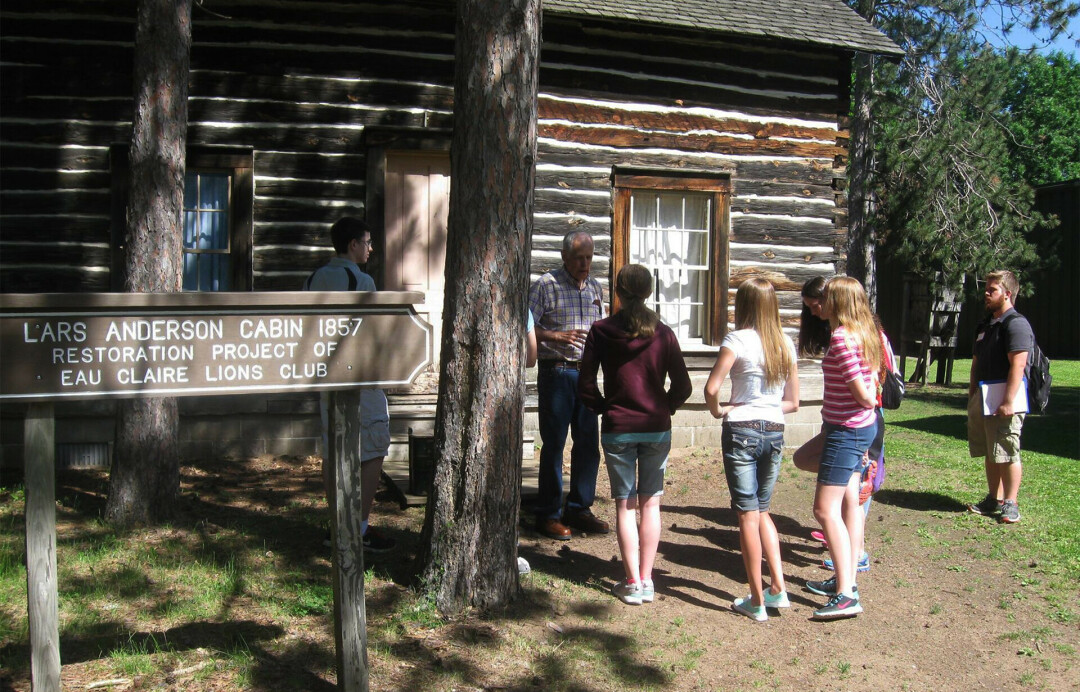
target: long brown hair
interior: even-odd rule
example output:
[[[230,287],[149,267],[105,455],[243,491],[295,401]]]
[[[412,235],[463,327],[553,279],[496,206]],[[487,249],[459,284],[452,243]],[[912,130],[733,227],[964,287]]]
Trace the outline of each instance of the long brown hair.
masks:
[[[800,316],[800,324],[798,338],[798,348],[800,356],[807,357],[818,357],[827,349],[829,341],[829,322],[814,315],[807,305],[803,304]],[[800,297],[822,301],[826,280],[824,276],[816,276],[806,281],[803,285]]]
[[[825,296],[825,309],[833,326],[844,326],[849,340],[849,345],[856,345],[861,351],[863,364],[870,372],[877,373],[881,371],[883,360],[883,349],[874,316],[870,309],[866,294],[860,282],[852,277],[844,276],[835,276],[827,282]]]
[[[643,337],[647,338],[652,336],[660,319],[658,314],[646,306],[644,301],[652,294],[653,284],[653,275],[645,266],[638,264],[629,264],[621,268],[616,279],[615,290],[621,302],[621,309],[619,314],[623,316],[627,332],[632,338]]]
[[[735,329],[752,329],[757,332],[761,340],[764,359],[763,367],[767,384],[773,386],[785,382],[793,364],[793,356],[786,346],[780,322],[777,297],[772,283],[762,278],[754,277],[742,282],[737,291],[735,299]]]

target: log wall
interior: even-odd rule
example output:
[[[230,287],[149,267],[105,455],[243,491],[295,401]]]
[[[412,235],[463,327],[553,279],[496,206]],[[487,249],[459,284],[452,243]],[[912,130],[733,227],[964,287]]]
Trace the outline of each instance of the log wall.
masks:
[[[837,113],[846,110],[847,55],[763,44],[728,42],[682,31],[663,34],[609,23],[545,16],[542,61],[533,271],[536,276],[559,263],[559,240],[568,229],[583,228],[597,236],[597,274],[609,272],[613,167],[732,172],[730,258],[733,291],[743,277],[763,273],[778,282],[788,321],[799,304],[793,293],[807,277],[839,269],[846,223],[842,182],[847,134]],[[452,121],[453,7],[442,2],[376,3],[220,0],[209,9],[194,7],[189,148],[225,146],[250,150],[254,161],[252,285],[255,290],[291,290],[330,255],[327,226],[344,213],[364,214],[368,165],[365,132],[372,127],[446,131]],[[108,148],[130,138],[134,2],[113,0],[9,1],[0,14],[0,291],[109,291],[114,215]]]

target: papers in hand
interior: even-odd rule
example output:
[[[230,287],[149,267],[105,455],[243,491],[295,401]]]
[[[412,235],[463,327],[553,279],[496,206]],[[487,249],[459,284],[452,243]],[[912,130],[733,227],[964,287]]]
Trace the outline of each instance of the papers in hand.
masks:
[[[980,381],[979,385],[982,396],[983,408],[983,416],[993,416],[1005,399],[1006,387],[1006,380],[994,380],[992,381]],[[1027,394],[1027,379],[1023,378],[1021,383],[1012,402],[1014,413],[1027,413],[1029,409]]]

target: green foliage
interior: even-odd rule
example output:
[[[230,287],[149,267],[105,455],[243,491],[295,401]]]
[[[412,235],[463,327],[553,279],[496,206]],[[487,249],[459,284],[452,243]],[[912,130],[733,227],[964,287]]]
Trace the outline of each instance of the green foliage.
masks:
[[[1007,60],[987,44],[984,15],[996,14],[1005,33],[1016,24],[1061,31],[1080,10],[1076,3],[1063,0],[943,0],[880,2],[849,0],[851,4],[907,52],[899,63],[877,60],[870,94],[875,162],[872,198],[876,204],[872,221],[886,255],[894,255],[923,276],[942,271],[950,285],[966,274],[982,275],[994,268],[1007,267],[1021,273],[1037,268],[1041,260],[1027,235],[1044,220],[1033,209],[1034,197],[1030,182],[1017,175],[1016,150],[1040,156],[1025,137],[1065,150],[1076,129],[1049,140],[1046,131],[1069,122],[1063,116],[1067,103],[1054,110],[1052,119],[1044,115],[1039,96],[1020,102],[1009,74],[1021,61],[1015,50]],[[1028,109],[1022,137],[1013,128],[1014,104]],[[860,99],[860,85],[856,83],[855,97]],[[1051,91],[1040,87],[1036,96]]]
[[[1036,54],[1020,54],[1014,51],[1000,59],[1009,75],[1003,102],[1012,137],[1009,141],[1015,176],[1033,185],[1065,181],[1080,178],[1080,64],[1075,57],[1059,51],[1047,56]]]

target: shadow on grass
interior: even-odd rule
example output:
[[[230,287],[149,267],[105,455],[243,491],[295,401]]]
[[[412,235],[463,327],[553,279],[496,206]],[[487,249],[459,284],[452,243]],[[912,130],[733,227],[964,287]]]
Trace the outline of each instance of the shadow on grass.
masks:
[[[883,489],[874,495],[874,502],[892,506],[920,511],[965,512],[968,506],[953,497],[934,492],[882,488]]]
[[[953,439],[967,441],[967,419],[966,415],[946,415],[900,421],[887,420],[887,428],[892,427],[903,428],[941,436]],[[886,446],[889,440],[886,436]]]
[[[1077,411],[1065,409],[1064,411],[1055,410],[1047,414],[1028,415],[1025,419],[1022,432],[1021,445],[1023,450],[1080,461],[1080,434],[1077,427]],[[886,423],[890,427],[903,428],[927,433],[961,441],[967,443],[967,419],[966,415],[946,415]]]

